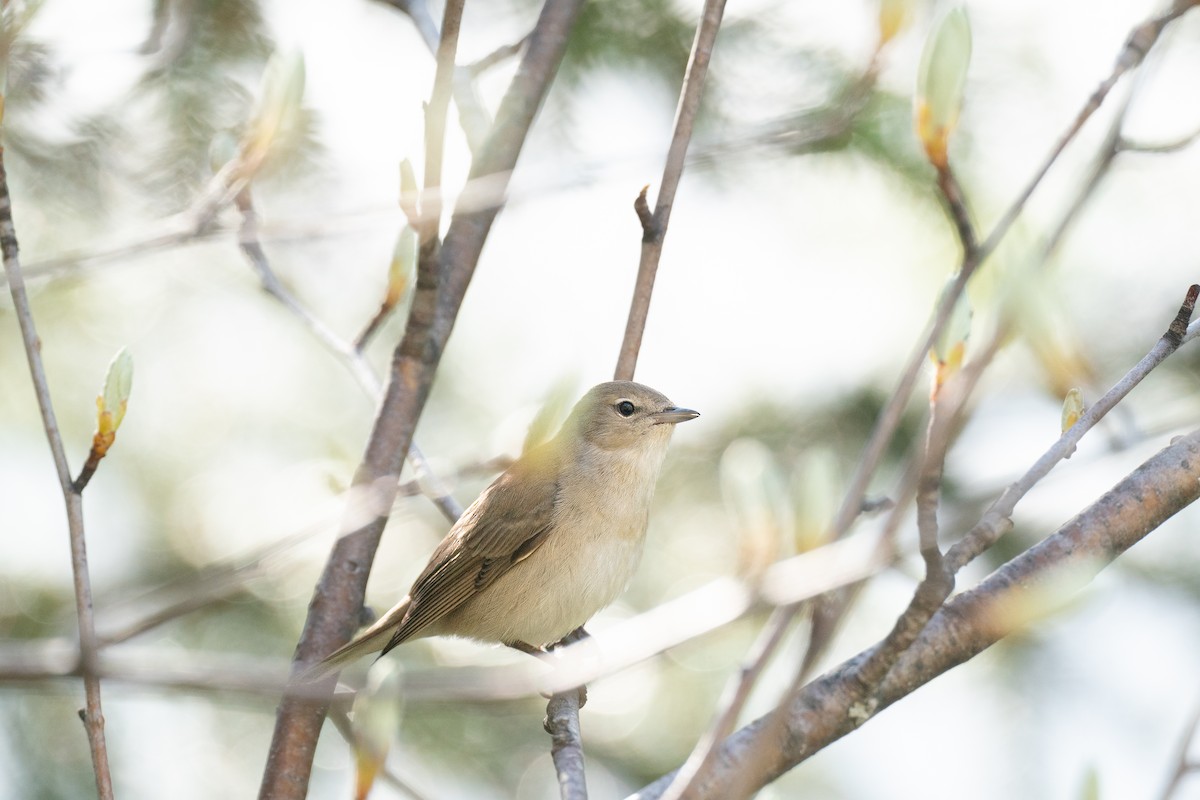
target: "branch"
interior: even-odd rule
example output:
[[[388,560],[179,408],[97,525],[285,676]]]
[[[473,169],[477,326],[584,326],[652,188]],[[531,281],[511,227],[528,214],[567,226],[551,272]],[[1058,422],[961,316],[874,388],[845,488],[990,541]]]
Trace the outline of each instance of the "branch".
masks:
[[[663,793],[663,800],[679,800],[687,795],[691,788],[716,762],[715,755],[722,740],[732,732],[740,714],[755,684],[781,641],[795,615],[796,605],[777,607],[764,626],[743,665],[727,683],[719,706],[720,710],[668,787]]]
[[[858,666],[870,656],[871,650],[864,651],[808,686],[785,711],[787,724],[784,737],[766,738],[768,717],[760,718],[726,740],[717,753],[722,769],[695,790],[692,798],[721,798],[742,796],[737,787],[757,789],[853,730],[874,715],[955,666],[966,661],[1030,621],[1029,617],[1015,618],[1017,609],[1046,608],[1049,597],[1061,599],[1087,584],[1101,569],[1184,507],[1200,498],[1200,430],[1174,441],[1051,536],[1007,563],[975,588],[947,602],[908,651],[901,657],[873,696],[865,695],[856,676]],[[633,795],[641,800],[661,797],[672,776],[667,775]],[[761,771],[746,775],[743,769],[756,758],[766,761]]]
[[[706,0],[693,44],[676,112],[674,131],[668,152],[653,216],[648,218],[639,207],[638,213],[643,229],[642,247],[635,288],[615,374],[616,380],[633,380],[657,270],[675,196],[682,174],[715,40],[720,26],[725,4],[724,0]],[[638,198],[645,207],[645,189]]]
[[[1193,714],[1179,742],[1175,763],[1175,767],[1170,778],[1161,795],[1161,800],[1170,800],[1184,780],[1190,774],[1200,771],[1200,762],[1188,757],[1191,746],[1196,737],[1197,731],[1200,727],[1200,709],[1197,709]]]
[[[441,217],[441,182],[446,121],[451,91],[451,82],[454,71],[464,0],[447,0],[444,8],[442,32],[436,51],[436,67],[431,98],[425,108],[425,132],[424,189],[420,195],[421,211],[418,228],[420,245],[423,255],[438,235]]]
[[[581,693],[574,690],[553,695],[548,703],[544,728],[552,737],[551,755],[556,769],[562,800],[587,800],[587,792],[579,717]]]
[[[1180,310],[1168,329],[1150,351],[1102,397],[1082,414],[1078,421],[1017,481],[1008,487],[992,505],[981,519],[947,554],[947,561],[951,571],[956,572],[987,549],[1012,526],[1011,515],[1017,503],[1060,461],[1072,454],[1084,434],[1092,428],[1156,367],[1184,342],[1200,334],[1200,322],[1187,326],[1200,291],[1200,284],[1189,288]]]
[[[271,267],[258,236],[258,219],[248,186],[237,195],[235,202],[242,215],[242,223],[238,235],[239,246],[258,276],[264,290],[300,320],[314,337],[349,370],[369,398],[377,405],[382,395],[379,378],[358,347],[343,339],[313,313],[281,283]],[[455,522],[464,510],[433,472],[421,450],[414,441],[410,446],[407,458],[425,494],[451,523]]]
[[[492,121],[476,89],[473,72],[470,67],[455,67],[453,74],[453,93],[460,124],[466,137],[468,146],[473,155],[477,155],[485,143]],[[395,8],[409,17],[430,52],[436,54],[442,38],[425,0],[379,0],[385,4]]]
[[[1185,12],[1192,2],[1179,2],[1168,12],[1136,27],[1130,32],[1110,74],[1091,95],[1024,189],[997,223],[985,241],[965,256],[953,285],[944,293],[925,334],[911,352],[898,384],[878,418],[861,456],[832,527],[834,537],[844,535],[856,519],[869,484],[898,428],[903,412],[910,399],[927,353],[949,318],[951,310],[975,271],[995,249],[1021,213],[1031,196],[1060,155],[1102,103],[1121,76],[1138,66],[1157,41],[1166,25]]]
[[[21,333],[30,373],[66,509],[74,584],[74,592],[79,631],[79,658],[84,681],[86,708],[80,712],[88,739],[99,798],[111,800],[113,792],[107,752],[99,679],[93,669],[96,651],[96,641],[81,494],[74,486],[56,417],[41,355],[41,343],[37,333],[23,278],[2,146],[0,149],[0,245],[5,273]]]
[[[390,508],[399,472],[455,319],[526,136],[565,51],[568,35],[582,6],[582,0],[547,0],[517,72],[501,104],[490,136],[471,166],[470,179],[490,178],[497,189],[497,201],[486,207],[455,210],[443,246],[435,253],[438,272],[420,268],[411,311],[402,340],[394,353],[388,385],[355,484],[362,486],[379,485],[389,502],[383,508]],[[385,512],[363,526],[346,525],[322,573],[292,662],[296,666],[311,664],[349,640],[354,631],[369,572],[387,518]],[[275,800],[300,799],[306,794],[311,762],[327,704],[286,698],[281,703],[259,797]],[[327,691],[332,688],[332,680],[320,686]]]

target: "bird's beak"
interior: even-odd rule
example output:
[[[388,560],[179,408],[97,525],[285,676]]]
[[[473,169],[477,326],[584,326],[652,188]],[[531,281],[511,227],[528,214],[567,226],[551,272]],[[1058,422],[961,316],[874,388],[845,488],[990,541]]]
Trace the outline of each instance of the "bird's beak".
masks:
[[[658,412],[652,414],[654,424],[675,424],[696,418],[700,416],[699,412],[686,408],[670,407]]]

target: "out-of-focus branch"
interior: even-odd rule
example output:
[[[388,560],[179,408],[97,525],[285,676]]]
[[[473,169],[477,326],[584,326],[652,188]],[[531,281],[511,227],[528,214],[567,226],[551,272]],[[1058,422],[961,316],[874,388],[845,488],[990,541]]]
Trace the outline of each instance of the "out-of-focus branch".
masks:
[[[724,741],[718,753],[720,768],[694,789],[689,798],[722,798],[746,796],[854,729],[891,704],[1030,622],[1032,609],[1043,609],[1085,585],[1107,564],[1200,496],[1200,430],[1175,440],[1051,536],[1007,563],[975,588],[954,597],[932,619],[912,646],[903,654],[875,692],[867,694],[857,676],[859,665],[871,656],[872,647],[807,686],[783,712],[787,721],[785,736],[770,736],[769,716],[757,720]],[[661,797],[674,776],[667,775],[633,795],[641,800]]]
[[[795,613],[795,604],[776,608],[764,626],[742,667],[728,680],[719,705],[720,710],[709,727],[699,739],[688,759],[675,775],[671,784],[663,793],[663,800],[678,800],[686,796],[694,782],[715,764],[715,755],[722,740],[732,732],[756,682],[782,640]]]
[[[1188,776],[1200,772],[1200,762],[1189,755],[1197,733],[1200,728],[1200,708],[1193,715],[1180,738],[1173,772],[1161,795],[1161,800],[1170,800]]]
[[[424,188],[420,198],[420,218],[417,227],[421,249],[425,252],[432,252],[433,242],[439,234],[442,207],[441,194],[443,157],[446,121],[451,93],[452,78],[455,70],[458,39],[462,16],[464,0],[447,0],[444,9],[442,30],[436,51],[436,67],[431,97],[425,109],[425,132]]]
[[[427,796],[413,786],[411,781],[405,779],[384,764],[379,773],[380,779],[415,800],[427,800]],[[355,747],[355,733],[348,713],[340,707],[330,709],[329,717],[343,739],[350,747]]]
[[[102,800],[111,800],[113,793],[104,727],[105,723],[101,702],[100,681],[93,668],[97,650],[81,493],[72,480],[41,356],[41,342],[37,332],[22,273],[2,146],[0,146],[0,249],[5,273],[22,337],[31,377],[66,509],[79,634],[79,660],[85,688],[86,708],[80,712],[89,743],[98,795]]]
[[[474,80],[474,74],[469,67],[456,67],[453,72],[453,94],[460,124],[465,134],[468,146],[473,154],[478,154],[487,137],[492,121],[477,91]],[[430,52],[436,54],[442,38],[426,0],[379,0],[385,4],[395,8],[408,16]]]
[[[1200,285],[1192,285],[1178,313],[1166,332],[1146,355],[1102,397],[1083,413],[1078,420],[1020,479],[1009,486],[988,510],[983,517],[946,555],[949,569],[956,572],[986,550],[1012,526],[1011,516],[1016,505],[1058,462],[1072,454],[1081,438],[1092,428],[1155,368],[1186,341],[1200,334],[1200,322],[1188,325],[1200,292]]]
[[[925,332],[911,352],[897,385],[879,416],[858,462],[832,527],[834,536],[844,535],[858,516],[869,484],[898,428],[903,412],[910,400],[927,353],[948,320],[952,309],[975,271],[995,249],[1024,209],[1029,199],[1060,155],[1104,101],[1117,81],[1127,72],[1137,67],[1158,40],[1164,28],[1195,3],[1178,1],[1171,10],[1139,25],[1131,31],[1117,58],[1113,69],[1089,98],[1025,187],[994,227],[986,240],[965,257],[950,289],[944,293]]]
[[[527,37],[522,37],[518,41],[498,47],[497,49],[480,59],[467,65],[466,69],[474,77],[517,55],[525,44]]]
[[[272,269],[258,237],[258,220],[249,188],[245,187],[236,197],[236,204],[242,215],[242,225],[239,231],[239,246],[258,276],[264,290],[288,309],[329,352],[350,371],[363,390],[377,405],[382,395],[379,378],[358,348],[338,335],[285,287]],[[408,461],[416,475],[422,491],[452,524],[462,513],[462,507],[433,472],[419,446],[414,442],[409,446]]]
[[[460,306],[528,131],[561,61],[570,32],[582,6],[582,0],[547,0],[513,80],[501,103],[494,127],[472,164],[469,179],[491,178],[497,191],[493,205],[455,211],[444,242],[436,254],[437,271],[419,269],[413,304],[403,337],[394,354],[387,388],[355,484],[383,486],[390,508],[399,472]],[[320,578],[294,658],[296,666],[314,663],[350,639],[358,618],[369,572],[387,517],[383,514],[364,525],[345,526]],[[275,731],[259,797],[300,800],[306,793],[312,757],[324,716],[325,704],[286,698],[280,703]],[[333,689],[331,680],[317,686],[326,691]]]
[[[637,277],[626,328],[615,372],[615,380],[633,380],[657,270],[676,192],[681,178],[714,44],[719,30],[725,4],[724,0],[706,0],[693,44],[677,107],[673,136],[670,144],[653,215],[647,214],[638,206],[638,214],[643,230],[642,246]],[[645,190],[638,196],[641,207],[646,205]]]

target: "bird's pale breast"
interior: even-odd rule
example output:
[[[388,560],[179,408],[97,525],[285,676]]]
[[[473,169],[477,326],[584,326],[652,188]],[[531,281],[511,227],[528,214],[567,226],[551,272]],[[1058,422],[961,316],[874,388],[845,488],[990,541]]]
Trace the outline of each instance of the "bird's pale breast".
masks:
[[[651,447],[589,453],[584,461],[589,467],[561,483],[555,504],[553,530],[544,543],[526,559],[513,566],[485,590],[442,619],[437,632],[493,641],[520,641],[535,645],[551,644],[584,624],[598,611],[611,603],[625,588],[636,571],[641,558],[653,490],[670,434],[665,425],[661,436]]]

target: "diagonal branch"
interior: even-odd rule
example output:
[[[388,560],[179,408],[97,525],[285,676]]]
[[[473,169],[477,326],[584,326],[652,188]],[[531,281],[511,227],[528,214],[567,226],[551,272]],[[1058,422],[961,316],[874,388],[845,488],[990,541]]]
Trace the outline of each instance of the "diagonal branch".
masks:
[[[1200,429],[1174,441],[1052,535],[1007,563],[975,588],[952,599],[933,618],[910,649],[900,657],[875,694],[866,696],[855,676],[858,666],[871,655],[869,649],[807,686],[785,711],[787,724],[784,736],[769,737],[769,716],[758,719],[724,741],[718,754],[722,768],[692,792],[691,798],[738,798],[765,785],[834,741],[851,732],[874,715],[955,666],[966,661],[1030,621],[1028,617],[1015,618],[1014,609],[1046,608],[1048,598],[1062,598],[1082,587],[1123,552],[1200,496]],[[667,775],[633,795],[640,800],[660,798],[674,776]],[[748,774],[748,765],[762,766]]]
[[[582,0],[547,0],[513,80],[501,103],[493,130],[473,163],[469,178],[475,181],[487,176],[496,188],[496,202],[455,211],[444,244],[435,252],[437,271],[421,268],[405,333],[394,354],[388,385],[355,482],[358,487],[378,487],[383,501],[380,514],[365,525],[346,525],[320,577],[293,660],[296,666],[313,663],[348,640],[354,631],[372,561],[385,525],[400,470],[460,306],[532,122],[562,59],[570,32],[582,6]],[[312,759],[327,704],[285,697],[278,708],[275,731],[259,797],[275,800],[300,800],[306,793]],[[332,690],[332,679],[321,688]]]
[[[975,271],[994,251],[1020,215],[1036,189],[1067,146],[1074,140],[1084,125],[1102,104],[1121,77],[1141,64],[1149,50],[1156,44],[1166,26],[1196,4],[1193,0],[1181,0],[1165,13],[1136,26],[1129,34],[1110,73],[1089,97],[1040,167],[982,243],[966,252],[953,284],[944,293],[925,332],[911,352],[899,381],[878,418],[856,467],[832,527],[834,536],[844,535],[857,518],[870,482],[899,426],[902,415],[910,400],[927,353],[948,320],[952,309]]]

